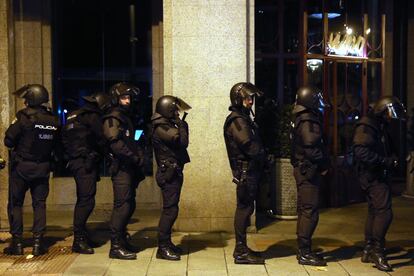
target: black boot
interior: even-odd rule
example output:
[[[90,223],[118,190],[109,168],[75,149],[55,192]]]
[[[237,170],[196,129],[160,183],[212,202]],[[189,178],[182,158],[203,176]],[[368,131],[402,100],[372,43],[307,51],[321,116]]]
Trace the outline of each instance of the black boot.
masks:
[[[85,235],[81,235],[75,234],[73,243],[72,248],[72,252],[75,252],[81,254],[94,254],[94,250],[88,243],[87,239]]]
[[[177,261],[181,259],[181,258],[180,254],[173,250],[172,247],[167,244],[161,244],[163,245],[159,245],[156,255],[156,258],[161,259]]]
[[[370,261],[370,255],[373,248],[373,244],[371,242],[367,242],[362,252],[361,261],[361,262],[365,263],[369,263]]]
[[[168,242],[168,246],[175,252],[180,255],[184,254],[183,253],[183,249],[181,247],[177,246],[170,240]]]
[[[4,249],[4,253],[8,255],[22,255],[24,254],[22,240],[22,235],[14,234],[13,236],[12,234],[12,239],[10,245],[6,248]]]
[[[264,258],[260,256],[260,254],[259,253],[254,251],[249,248],[244,244],[241,243],[237,244],[233,253],[234,261],[235,264],[264,264],[265,262]]]
[[[385,255],[384,248],[381,246],[375,246],[372,250],[369,256],[369,261],[375,264],[375,265],[380,271],[384,271],[387,272],[392,271],[392,267],[389,264]]]
[[[315,253],[314,253],[309,249],[299,249],[297,256],[298,263],[302,265],[321,266],[326,266],[327,264],[325,260],[321,257],[320,257]]]
[[[43,235],[41,234],[34,234],[33,236],[34,242],[33,244],[32,255],[37,256],[43,255],[47,253],[47,250],[44,244],[43,237]]]
[[[135,253],[129,251],[122,246],[121,240],[119,236],[115,237],[112,237],[111,240],[111,246],[109,254],[109,258],[115,259],[128,260],[135,260],[137,257]]]
[[[125,248],[129,251],[136,253],[139,252],[139,248],[131,243],[131,237],[129,233],[128,232],[124,232],[122,235],[122,243]]]

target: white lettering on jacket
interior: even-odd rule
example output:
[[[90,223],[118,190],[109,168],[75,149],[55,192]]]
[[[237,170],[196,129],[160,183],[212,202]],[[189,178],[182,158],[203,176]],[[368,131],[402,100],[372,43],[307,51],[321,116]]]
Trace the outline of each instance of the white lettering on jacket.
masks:
[[[36,124],[34,128],[37,128],[47,130],[57,130],[57,128],[53,126],[44,125],[40,125]]]

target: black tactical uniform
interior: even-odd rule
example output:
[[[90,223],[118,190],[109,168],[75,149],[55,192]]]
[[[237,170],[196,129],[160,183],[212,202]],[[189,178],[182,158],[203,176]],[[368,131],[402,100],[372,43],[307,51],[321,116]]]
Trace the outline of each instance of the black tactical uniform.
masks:
[[[69,158],[68,167],[74,175],[76,185],[77,197],[77,201],[75,206],[73,226],[74,230],[74,241],[71,251],[84,254],[91,254],[95,251],[87,244],[86,229],[86,222],[92,211],[95,205],[96,183],[99,177],[99,161],[101,160],[106,140],[103,135],[102,122],[102,113],[110,107],[110,97],[102,93],[97,93],[91,96],[85,96],[86,103],[83,107],[70,113],[67,118],[67,122],[63,129],[62,135],[62,139],[67,157]]]
[[[233,176],[233,181],[237,186],[237,206],[235,214],[234,224],[236,239],[236,245],[233,255],[236,264],[263,264],[265,260],[247,247],[246,230],[250,223],[250,217],[254,211],[254,202],[256,198],[259,183],[263,170],[265,155],[264,149],[256,125],[252,120],[250,115],[254,97],[262,94],[252,83],[238,83],[230,90],[231,105],[229,109],[231,112],[226,119],[224,126],[224,136],[229,160]],[[250,104],[246,104],[245,101],[250,101]]]
[[[35,84],[36,85],[26,85],[14,93],[25,99],[25,103],[27,107],[21,110],[16,114],[16,118],[6,131],[4,142],[6,146],[12,150],[12,154],[11,167],[9,181],[9,194],[8,211],[10,226],[10,232],[12,235],[12,242],[6,253],[14,255],[23,255],[22,241],[23,223],[22,208],[24,201],[26,191],[30,189],[34,214],[33,226],[32,230],[34,238],[33,255],[37,256],[46,253],[42,240],[46,225],[46,201],[49,191],[49,176],[51,168],[52,153],[58,138],[59,127],[58,118],[51,113],[43,104],[48,102],[48,92],[43,86]]]
[[[298,198],[297,202],[298,218],[297,223],[298,263],[308,265],[326,265],[326,262],[311,251],[311,239],[318,222],[319,216],[318,206],[319,204],[319,190],[321,173],[326,173],[329,164],[323,139],[322,127],[322,115],[320,111],[325,107],[321,93],[315,88],[307,87],[303,87],[298,90],[295,106],[293,112],[293,125],[291,136],[292,140],[291,161],[294,168],[294,175],[297,185]]]
[[[178,117],[178,110],[187,110],[191,108],[190,106],[180,99],[172,96],[163,96],[157,101],[156,108],[156,112],[152,117],[153,146],[158,167],[156,174],[156,179],[159,187],[161,188],[163,200],[163,210],[159,221],[158,248],[156,257],[171,260],[180,260],[181,249],[174,245],[171,240],[171,229],[178,215],[179,208],[178,206],[183,180],[183,171],[184,165],[190,161],[187,149],[189,141],[188,136],[188,124],[183,120]]]
[[[386,130],[387,121],[391,119],[402,119],[405,114],[404,108],[397,98],[389,97],[385,97],[377,101],[372,111],[357,122],[353,140],[353,151],[358,175],[362,189],[366,192],[366,196],[368,204],[368,215],[365,227],[365,239],[366,245],[363,252],[362,262],[374,262],[377,268],[383,271],[392,271],[391,267],[388,263],[384,254],[385,236],[393,217],[391,206],[391,195],[390,188],[388,184],[388,173],[397,166],[397,158],[391,153],[390,140]]]
[[[136,190],[140,181],[144,179],[142,171],[143,159],[143,152],[134,139],[134,135],[135,129],[130,117],[131,104],[127,105],[121,105],[119,100],[123,97],[129,95],[132,104],[132,98],[140,92],[137,87],[124,83],[115,84],[111,89],[112,101],[113,107],[110,113],[103,117],[103,127],[104,135],[108,141],[111,160],[110,171],[113,185],[114,201],[114,206],[111,219],[111,243],[110,258],[127,259],[136,259],[136,254],[132,252],[132,247],[127,241],[127,225],[136,208]]]

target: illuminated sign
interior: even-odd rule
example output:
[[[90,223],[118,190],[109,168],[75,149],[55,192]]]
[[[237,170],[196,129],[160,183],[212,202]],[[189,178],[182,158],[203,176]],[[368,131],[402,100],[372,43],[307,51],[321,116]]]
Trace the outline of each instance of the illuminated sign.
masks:
[[[347,27],[344,36],[339,33],[333,34],[335,33],[330,33],[330,36],[327,45],[328,54],[344,56],[364,57],[364,51],[366,40],[363,36],[359,35],[357,38],[353,33],[353,29]]]

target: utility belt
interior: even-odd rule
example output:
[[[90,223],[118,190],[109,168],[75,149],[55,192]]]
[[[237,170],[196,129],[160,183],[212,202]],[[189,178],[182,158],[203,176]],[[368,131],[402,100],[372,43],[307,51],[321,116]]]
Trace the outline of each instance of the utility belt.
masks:
[[[80,151],[80,152],[72,154],[69,154],[69,158],[73,160],[74,159],[82,158],[85,159],[94,160],[98,160],[100,156],[97,152],[93,151]]]
[[[299,168],[299,170],[302,176],[309,180],[313,178],[314,178],[317,173],[318,169],[318,165],[314,163],[313,163],[309,160],[306,159],[302,160],[297,160],[294,162],[292,162],[292,165],[295,167]]]
[[[250,162],[245,160],[233,160],[234,166],[236,168],[237,172],[236,174],[233,174],[233,178],[232,182],[236,184],[237,185],[245,185],[247,181],[247,176]]]
[[[29,161],[38,163],[49,162],[50,162],[51,157],[49,156],[42,156],[39,158],[34,157],[33,155],[24,153],[12,152],[13,159],[14,162],[23,161]]]
[[[390,170],[385,167],[386,166],[380,165],[373,165],[362,162],[357,162],[356,165],[357,173],[360,174],[364,174],[368,177],[368,181],[372,181],[375,179],[387,179],[390,174]]]

